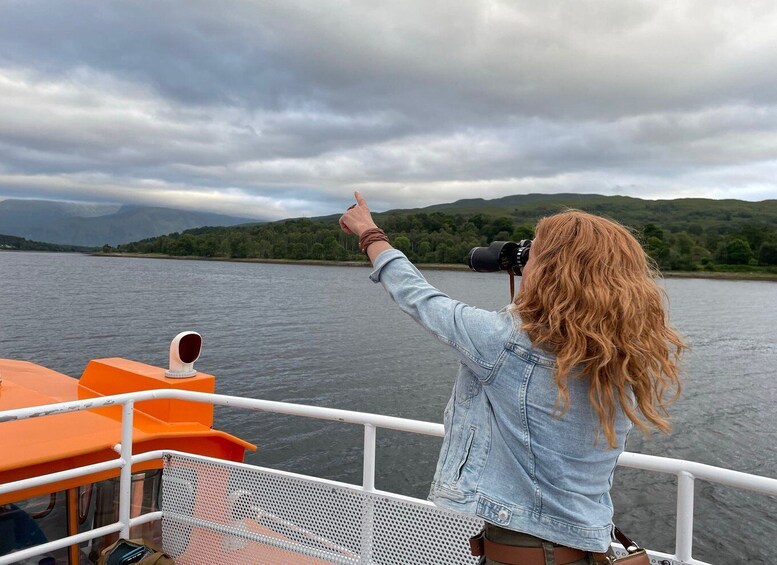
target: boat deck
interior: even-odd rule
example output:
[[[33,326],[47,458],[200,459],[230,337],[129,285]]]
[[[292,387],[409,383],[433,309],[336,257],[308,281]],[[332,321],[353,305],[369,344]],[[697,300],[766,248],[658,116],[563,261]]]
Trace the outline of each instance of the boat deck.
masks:
[[[478,560],[470,555],[467,538],[478,531],[482,524],[477,518],[440,509],[425,501],[377,490],[374,486],[377,427],[442,437],[443,425],[364,413],[179,390],[153,390],[0,412],[0,423],[122,404],[122,427],[117,459],[0,485],[0,496],[69,478],[88,476],[99,470],[120,469],[119,520],[112,524],[2,556],[0,565],[5,565],[115,533],[127,538],[135,527],[153,522],[161,522],[162,546],[180,565],[221,563],[240,564],[297,564],[308,565],[328,563],[390,565],[425,563],[432,565],[475,564]],[[208,457],[167,450],[133,454],[132,425],[135,402],[172,399],[295,415],[362,425],[364,429],[363,485],[351,485]],[[709,565],[692,557],[694,483],[699,479],[777,496],[777,480],[684,461],[624,452],[618,465],[675,475],[677,479],[677,533],[675,553],[650,552],[652,563],[663,565]],[[131,468],[161,457],[163,464],[160,509],[140,515],[131,512]],[[618,554],[626,553],[619,544],[612,545]]]

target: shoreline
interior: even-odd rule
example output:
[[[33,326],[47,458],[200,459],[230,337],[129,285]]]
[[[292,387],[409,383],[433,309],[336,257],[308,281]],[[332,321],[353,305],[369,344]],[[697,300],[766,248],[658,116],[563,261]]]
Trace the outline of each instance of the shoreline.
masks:
[[[272,259],[187,256],[173,256],[161,254],[110,253],[90,253],[89,255],[96,257],[136,258],[178,260],[274,264],[309,266],[361,267],[370,268],[371,264],[367,261],[347,261]],[[669,271],[660,273],[663,278],[690,278],[728,280],[743,280],[773,282],[777,282],[777,273],[728,272],[712,271]],[[470,270],[466,265],[427,263],[414,264],[420,270],[433,270],[466,271]]]

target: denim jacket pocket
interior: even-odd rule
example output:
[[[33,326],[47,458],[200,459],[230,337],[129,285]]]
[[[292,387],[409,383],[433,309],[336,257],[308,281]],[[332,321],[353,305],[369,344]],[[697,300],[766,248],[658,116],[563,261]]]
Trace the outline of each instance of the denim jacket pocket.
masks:
[[[460,364],[459,372],[455,387],[455,400],[457,405],[466,407],[469,406],[471,399],[479,394],[482,388],[482,384],[470,369],[466,365]]]
[[[447,404],[444,413],[444,423],[445,433],[441,450],[441,456],[438,464],[437,473],[441,472],[442,468],[441,466],[448,458],[450,449],[452,424],[455,408],[455,403],[452,395]]]
[[[470,428],[460,461],[457,466],[456,473],[454,479],[454,484],[458,483],[461,478],[462,473],[467,462],[471,451],[476,429],[473,425]]]

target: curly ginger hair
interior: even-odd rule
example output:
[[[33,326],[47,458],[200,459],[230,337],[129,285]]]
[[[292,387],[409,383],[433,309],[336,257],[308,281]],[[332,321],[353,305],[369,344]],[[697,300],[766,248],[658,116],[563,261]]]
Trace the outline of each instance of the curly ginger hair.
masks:
[[[555,407],[562,415],[569,407],[568,377],[588,378],[589,397],[609,447],[616,447],[615,418],[618,405],[635,425],[647,434],[653,426],[664,432],[671,431],[666,409],[680,394],[679,357],[686,346],[680,335],[670,326],[665,305],[666,295],[656,282],[658,272],[634,236],[623,226],[614,221],[577,210],[570,210],[541,219],[535,230],[535,243],[532,247],[532,268],[526,272],[513,306],[533,344],[556,355],[555,382],[559,389]]]

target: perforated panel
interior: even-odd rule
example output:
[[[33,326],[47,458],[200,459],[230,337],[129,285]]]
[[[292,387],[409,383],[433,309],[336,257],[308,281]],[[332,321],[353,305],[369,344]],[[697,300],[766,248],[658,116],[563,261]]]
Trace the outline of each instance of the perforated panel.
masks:
[[[478,560],[470,555],[467,539],[482,527],[481,520],[398,497],[385,496],[306,477],[294,476],[266,469],[237,464],[208,461],[193,457],[175,455],[166,457],[162,480],[163,546],[182,565],[211,564],[312,565],[335,563],[387,565],[408,564],[474,564]]]

